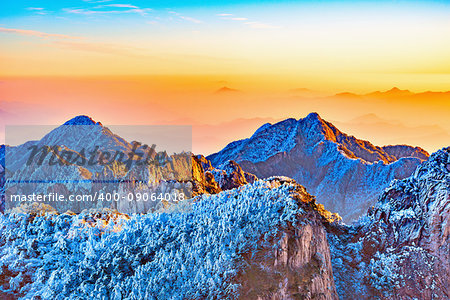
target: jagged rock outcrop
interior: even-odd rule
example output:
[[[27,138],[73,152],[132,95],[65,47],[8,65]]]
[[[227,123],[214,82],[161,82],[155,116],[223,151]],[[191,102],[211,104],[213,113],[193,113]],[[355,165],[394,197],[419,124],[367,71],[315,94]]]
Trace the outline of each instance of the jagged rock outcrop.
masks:
[[[448,299],[450,295],[450,233],[450,148],[445,148],[431,155],[430,159],[419,166],[411,177],[395,181],[384,191],[376,205],[369,210],[368,215],[352,226],[337,226],[333,224],[329,227],[333,267],[338,291],[342,299],[375,299]]]
[[[242,169],[236,162],[232,161],[228,161],[220,166],[220,169],[214,169],[210,171],[214,176],[223,190],[232,189],[246,184],[255,182],[257,179],[257,177],[251,173],[245,172]]]
[[[210,172],[206,171],[208,166],[207,165],[209,162],[202,156],[192,156],[193,163],[192,166],[192,170],[193,174],[192,178],[194,183],[194,195],[205,194],[214,194],[218,193],[222,190],[216,181],[213,174]]]
[[[253,174],[243,171],[241,167],[234,161],[227,161],[218,168],[214,168],[211,164],[211,162],[202,155],[193,156],[193,169],[194,193],[196,195],[204,193],[214,194],[224,190],[227,190],[239,187],[246,184],[255,182],[258,178]]]
[[[305,118],[297,120],[290,119],[274,124],[266,124],[259,128],[250,138],[233,142],[228,145],[221,151],[206,157],[211,161],[212,165],[217,167],[229,160],[233,160],[239,164],[244,171],[254,174],[259,178],[264,178],[281,175],[290,177],[306,187],[312,194],[316,195],[318,202],[323,203],[327,210],[338,212],[346,222],[353,221],[366,212],[368,208],[375,203],[382,190],[394,179],[400,179],[409,177],[425,156],[415,157],[404,157],[398,158],[383,149],[370,143],[345,134],[328,122],[324,121],[318,114],[312,113]]]

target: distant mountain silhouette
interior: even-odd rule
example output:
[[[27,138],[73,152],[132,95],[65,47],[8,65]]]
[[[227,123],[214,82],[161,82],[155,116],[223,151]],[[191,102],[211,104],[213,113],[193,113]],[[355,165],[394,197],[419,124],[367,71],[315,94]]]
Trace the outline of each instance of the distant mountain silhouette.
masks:
[[[383,91],[376,91],[364,94],[360,94],[346,91],[335,94],[335,96],[341,97],[354,98],[406,98],[410,97],[415,98],[431,98],[450,97],[450,91],[439,92],[429,91],[417,93],[412,92],[409,90],[404,90],[394,87],[389,90]]]
[[[406,125],[397,120],[393,120],[385,119],[373,113],[360,116],[348,121],[333,121],[333,124],[350,134],[364,138],[370,138],[372,142],[383,145],[398,144],[404,144],[402,143],[418,145],[428,150],[443,147],[450,141],[450,133],[440,126],[434,125],[418,125],[414,126]]]
[[[215,94],[232,93],[241,93],[242,91],[224,86],[224,87],[221,88],[215,91]]]
[[[297,88],[289,90],[289,93],[295,96],[306,97],[312,97],[316,98],[317,97],[321,97],[328,96],[329,94],[325,92],[313,90],[306,88]]]
[[[367,94],[365,95],[371,97],[373,96],[378,97],[401,97],[414,95],[414,93],[408,90],[402,90],[396,87],[384,92],[378,91]]]

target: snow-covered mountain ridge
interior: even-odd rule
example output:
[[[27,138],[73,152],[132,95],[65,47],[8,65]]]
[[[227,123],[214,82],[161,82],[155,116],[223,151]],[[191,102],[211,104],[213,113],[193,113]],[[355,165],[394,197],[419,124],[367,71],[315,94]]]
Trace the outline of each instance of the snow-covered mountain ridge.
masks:
[[[374,204],[382,189],[386,187],[391,180],[408,177],[422,161],[428,157],[428,153],[419,147],[401,146],[378,147],[370,143],[345,134],[315,113],[312,113],[300,120],[288,119],[275,124],[266,124],[259,128],[250,138],[230,143],[221,151],[206,157],[211,161],[213,166],[218,166],[229,160],[233,160],[239,164],[244,171],[254,174],[259,178],[266,178],[272,176],[288,176],[306,187],[328,210],[338,212],[346,222],[353,221],[366,212],[368,207]]]
[[[429,156],[426,151],[418,147],[404,146],[397,150],[398,154],[394,156],[390,150],[393,146],[379,147],[374,145],[367,141],[357,139],[342,132],[332,124],[324,120],[316,113],[311,113],[307,117],[298,120],[291,118],[275,124],[266,123],[258,129],[255,132],[250,138],[233,142],[228,145],[221,151],[208,157],[211,161],[213,165],[217,165],[234,155],[238,157],[237,161],[241,161],[245,160],[254,163],[265,161],[275,154],[282,152],[290,152],[298,143],[300,139],[308,147],[313,147],[325,141],[331,141],[338,144],[339,149],[349,158],[360,159],[366,162],[374,162],[381,161],[385,163],[393,162],[403,157],[411,157],[415,156],[425,159]]]

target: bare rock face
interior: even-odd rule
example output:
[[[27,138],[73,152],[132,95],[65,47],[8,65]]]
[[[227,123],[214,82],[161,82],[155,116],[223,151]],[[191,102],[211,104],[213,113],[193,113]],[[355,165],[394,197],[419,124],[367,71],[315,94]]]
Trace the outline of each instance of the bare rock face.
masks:
[[[333,274],[331,266],[329,246],[327,241],[326,232],[321,223],[316,221],[298,228],[291,228],[285,231],[277,243],[279,247],[275,249],[265,248],[255,254],[247,256],[246,260],[248,267],[241,279],[243,283],[241,299],[338,299],[334,283]]]
[[[342,298],[347,299],[356,296],[360,299],[448,299],[450,294],[450,219],[450,172],[447,167],[450,156],[450,147],[434,153],[428,161],[419,166],[412,176],[403,180],[396,180],[384,191],[376,205],[369,210],[368,216],[360,220],[360,223],[353,226],[336,226],[332,224],[329,228],[333,267],[338,292]]]
[[[192,179],[194,183],[194,195],[205,194],[214,194],[218,193],[222,190],[216,182],[213,174],[205,168],[204,162],[207,160],[202,156],[200,157],[196,156],[192,156]]]
[[[193,156],[193,168],[194,192],[195,195],[206,193],[209,194],[214,194],[224,190],[228,190],[239,187],[246,184],[255,182],[258,178],[253,174],[243,171],[241,167],[234,161],[228,161],[217,168],[212,167],[211,162],[202,155]]]
[[[351,222],[366,213],[368,208],[375,203],[381,192],[392,180],[405,178],[411,175],[417,166],[428,157],[427,153],[418,149],[407,146],[385,148],[376,146],[367,141],[357,139],[340,131],[332,124],[323,120],[317,113],[312,113],[300,120],[290,119],[274,124],[266,124],[259,128],[250,138],[233,142],[217,153],[207,156],[213,166],[218,167],[229,159],[238,163],[244,171],[254,174],[259,178],[267,178],[271,176],[288,176],[307,188],[327,210],[339,213],[345,222]]]
[[[293,192],[291,196],[302,204],[303,214],[298,216],[298,220],[292,223],[281,231],[271,241],[261,241],[258,251],[246,254],[244,259],[247,266],[236,280],[241,284],[240,297],[242,299],[338,299],[334,283],[332,267],[331,266],[329,246],[324,223],[328,224],[334,222],[329,220],[327,212],[322,210],[315,202],[315,198],[307,193],[305,188],[290,179],[281,177],[274,177],[267,180],[276,188],[286,184],[291,186]]]
[[[204,170],[205,171],[210,171],[214,170],[214,168],[211,164],[211,163],[205,156],[201,155],[196,155],[194,158],[200,163]]]

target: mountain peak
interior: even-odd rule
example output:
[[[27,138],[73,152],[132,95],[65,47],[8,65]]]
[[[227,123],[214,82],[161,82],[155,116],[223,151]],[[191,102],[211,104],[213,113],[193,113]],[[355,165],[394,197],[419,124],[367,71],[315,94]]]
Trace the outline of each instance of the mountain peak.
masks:
[[[96,122],[91,118],[89,116],[83,115],[79,115],[69,120],[62,125],[101,125],[101,123],[100,122]]]
[[[225,93],[240,92],[239,90],[227,87],[228,86],[225,86],[219,89],[214,93],[218,94]]]
[[[406,93],[408,94],[412,93],[410,91],[406,89],[406,90],[399,89],[398,87],[393,87],[393,88],[385,92],[388,93]]]
[[[404,90],[397,88],[399,87],[394,87],[389,90],[382,92],[383,91],[378,91],[367,94],[364,96],[375,97],[391,97],[406,96],[410,96],[415,94],[408,90]]]
[[[412,93],[412,92],[408,90],[404,90],[400,89],[397,87],[393,87],[393,88],[385,92],[384,94],[389,95],[411,95]]]
[[[332,135],[333,136],[340,133],[338,129],[334,127],[334,125],[326,121],[316,112],[312,112],[302,119],[299,120],[299,122],[304,124],[308,126],[308,127],[315,128],[315,129],[318,133],[320,132],[327,137],[327,139],[335,140],[335,138],[331,138],[328,136]]]
[[[323,120],[317,112],[311,112],[313,113],[309,113],[305,118],[307,120],[319,121],[323,121]]]

